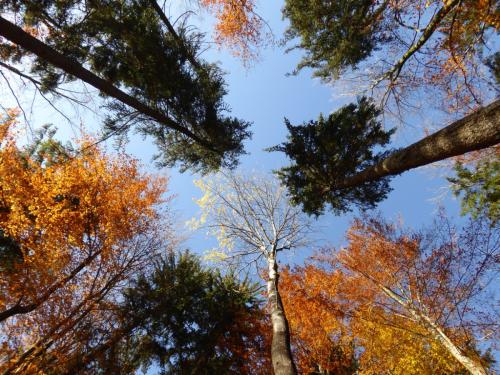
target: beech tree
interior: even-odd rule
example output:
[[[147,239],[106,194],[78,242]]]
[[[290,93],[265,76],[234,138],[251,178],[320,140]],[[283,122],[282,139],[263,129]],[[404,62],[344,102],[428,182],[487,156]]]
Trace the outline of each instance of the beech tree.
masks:
[[[264,43],[266,36],[263,30],[265,22],[262,19],[256,12],[256,5],[255,0],[199,0],[200,5],[211,11],[215,16],[217,21],[215,27],[215,40],[219,45],[227,47],[233,54],[243,59],[244,62],[255,59],[258,54],[258,49]]]
[[[486,374],[493,361],[488,351],[482,354],[477,349],[497,340],[498,324],[495,311],[494,281],[498,272],[495,260],[498,256],[498,231],[487,219],[472,220],[461,230],[456,230],[445,217],[440,217],[428,230],[416,233],[374,217],[365,217],[354,222],[347,235],[347,246],[339,251],[325,249],[307,265],[283,272],[281,281],[283,302],[288,312],[293,346],[300,352],[301,364],[305,370],[310,366],[321,367],[325,374],[349,369],[351,353],[355,353],[356,373],[365,374],[379,373],[388,370],[395,374],[456,374],[466,370],[473,374]]]
[[[279,270],[277,257],[282,251],[296,249],[306,244],[310,225],[299,210],[290,206],[285,190],[272,180],[263,178],[238,176],[232,175],[226,176],[222,175],[215,179],[198,181],[198,185],[205,195],[197,201],[202,210],[201,218],[194,223],[206,227],[218,238],[221,249],[209,253],[211,258],[228,261],[236,259],[246,264],[263,260],[267,266],[267,296],[272,327],[271,355],[274,373],[278,375],[295,374],[296,370],[291,352],[288,322],[279,291]]]
[[[498,231],[486,220],[471,221],[460,233],[443,217],[433,224],[433,228],[427,233],[418,234],[399,231],[397,227],[377,219],[357,220],[348,233],[349,244],[336,258],[345,269],[346,275],[351,281],[352,300],[361,301],[360,309],[380,308],[386,312],[395,314],[398,318],[391,323],[397,325],[397,319],[410,320],[445,350],[459,363],[472,374],[487,374],[486,367],[475,347],[480,337],[493,339],[499,327],[491,308],[495,299],[489,292],[496,274],[495,260],[498,256]]]
[[[345,106],[325,118],[320,116],[319,120],[296,126],[286,123],[289,132],[288,141],[269,150],[283,152],[291,159],[292,164],[277,171],[278,176],[287,187],[294,203],[302,205],[305,212],[318,215],[322,213],[327,203],[336,214],[350,210],[351,205],[367,208],[373,207],[390,192],[389,178],[408,170],[464,153],[494,146],[500,142],[500,102],[497,101],[463,118],[403,149],[390,151],[375,151],[387,145],[393,131],[385,131],[377,118],[380,112],[371,101],[365,98],[359,98],[358,103]]]
[[[360,298],[354,296],[350,288],[358,288],[337,269],[317,260],[308,262],[305,266],[282,271],[281,290],[284,305],[289,319],[293,352],[297,359],[299,372],[327,375],[334,374],[349,375],[353,374],[366,375],[384,373],[399,375],[409,374],[422,375],[444,374],[449,375],[462,373],[462,366],[437,343],[426,335],[414,322],[397,318],[393,312],[371,305],[371,309],[357,309]],[[365,294],[364,301],[372,297]],[[361,297],[363,290],[356,289]]]
[[[29,368],[36,365],[37,359],[49,353],[54,360],[65,356],[76,343],[71,338],[87,318],[96,321],[106,320],[105,306],[115,297],[114,291],[138,269],[147,269],[156,255],[163,251],[168,242],[169,227],[163,221],[160,208],[165,202],[166,179],[141,173],[137,161],[124,154],[112,156],[97,147],[88,148],[96,142],[90,136],[81,140],[78,148],[73,150],[50,138],[37,142],[35,147],[20,147],[17,142],[14,117],[9,117],[0,125],[0,208],[0,224],[2,243],[0,261],[0,320],[1,342],[0,369],[6,374],[27,373]]]
[[[85,2],[77,1],[32,1],[2,0],[0,4],[0,43],[1,67],[20,77],[29,79],[41,92],[61,93],[56,90],[63,83],[78,79],[96,88],[106,99],[105,106],[109,114],[104,125],[107,135],[124,135],[133,127],[142,134],[152,136],[159,149],[158,160],[160,164],[170,166],[178,163],[182,169],[192,168],[206,172],[225,166],[230,167],[236,164],[238,155],[243,152],[242,141],[249,136],[248,123],[225,115],[227,106],[222,102],[226,91],[222,73],[216,65],[205,62],[197,56],[201,41],[201,34],[187,32],[188,26],[182,25],[176,30],[169,21],[162,9],[154,0],[102,1]],[[31,65],[31,73],[25,73],[14,65],[20,61],[25,66]]]

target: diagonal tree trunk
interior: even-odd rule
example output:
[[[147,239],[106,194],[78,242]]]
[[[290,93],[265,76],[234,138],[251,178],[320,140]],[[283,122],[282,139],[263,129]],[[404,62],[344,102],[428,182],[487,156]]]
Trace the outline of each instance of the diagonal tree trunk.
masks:
[[[279,280],[278,268],[275,254],[268,257],[268,266],[269,278],[267,284],[268,298],[271,310],[272,332],[271,354],[274,373],[276,375],[293,375],[297,374],[296,369],[291,352],[290,341],[290,334],[288,322],[285,315],[283,306],[278,289],[278,278]]]
[[[500,99],[491,104],[457,121],[435,133],[405,148],[394,153],[377,164],[366,169],[335,184],[334,189],[342,189],[352,187],[387,176],[396,175],[412,169],[451,157],[461,155],[465,153],[493,146],[500,142]]]
[[[406,300],[389,288],[363,273],[363,275],[371,280],[390,298],[394,300],[410,313],[434,338],[438,342],[463,366],[473,375],[487,375],[487,373],[480,363],[465,355],[461,351],[446,334],[429,316],[413,306],[412,303]]]
[[[15,44],[43,59],[61,70],[78,78],[96,88],[104,94],[113,98],[164,125],[169,128],[187,136],[202,146],[211,151],[218,152],[215,147],[204,140],[185,127],[179,124],[156,109],[145,104],[90,71],[77,62],[65,56],[46,44],[26,32],[21,28],[4,18],[0,16],[0,35]]]

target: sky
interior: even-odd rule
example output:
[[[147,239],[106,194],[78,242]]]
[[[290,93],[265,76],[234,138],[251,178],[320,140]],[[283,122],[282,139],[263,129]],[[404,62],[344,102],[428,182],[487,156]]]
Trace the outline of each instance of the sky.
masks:
[[[303,70],[297,75],[288,75],[300,60],[301,51],[285,53],[284,48],[276,45],[261,50],[260,58],[247,67],[225,50],[211,46],[201,57],[211,62],[218,62],[225,72],[228,94],[225,100],[231,109],[231,115],[251,122],[252,139],[245,142],[246,155],[241,157],[238,172],[245,174],[254,173],[265,174],[289,163],[282,153],[268,153],[263,149],[284,142],[287,132],[284,123],[285,116],[294,125],[317,118],[320,113],[327,114],[356,99],[339,95],[337,88],[327,85],[312,77],[311,70]],[[375,212],[383,217],[394,220],[402,220],[405,225],[417,229],[430,224],[440,205],[444,206],[452,216],[458,216],[459,203],[449,192],[444,175],[450,175],[452,171],[435,168],[421,168],[394,178],[391,185],[393,189],[386,200],[381,203]],[[189,232],[183,223],[200,213],[194,200],[202,195],[193,183],[193,179],[201,177],[188,172],[181,174],[176,168],[158,170],[152,161],[152,156],[156,151],[150,139],[131,134],[130,141],[126,147],[127,151],[140,160],[146,170],[169,176],[169,193],[175,196],[171,204],[175,220],[186,238],[182,246],[201,254],[215,246],[214,240],[206,237],[203,231]],[[33,91],[22,87],[19,98],[25,109],[32,128],[51,122],[59,129],[58,136],[63,139],[74,137],[82,125],[88,131],[97,131],[104,115],[99,110],[95,113],[71,106],[63,101],[52,101],[53,105],[69,116],[72,123],[58,114],[53,107],[39,97],[33,101]],[[342,244],[346,230],[355,215],[360,214],[356,212],[340,217],[327,213],[315,221],[315,245],[285,257],[282,261],[300,264],[320,246],[338,246]],[[423,123],[427,128],[440,123],[441,119],[434,111],[404,118],[408,124],[398,130],[394,139],[393,147],[403,147],[423,137]],[[259,0],[257,11],[267,21],[277,43],[282,38],[286,25],[281,16],[282,1]],[[213,21],[207,13],[201,10],[189,20],[207,33],[207,40],[211,40],[211,28]],[[190,5],[188,1],[176,0],[168,11],[173,19]],[[17,106],[6,86],[2,85],[3,90],[0,94],[1,104],[5,107]],[[386,127],[395,126],[387,120]],[[96,96],[94,90],[89,90],[92,95]],[[93,106],[98,109],[98,103]]]
[[[248,154],[241,157],[238,171],[244,174],[257,173],[262,175],[289,163],[281,153],[267,153],[264,149],[284,141],[287,133],[284,123],[285,116],[294,125],[317,118],[320,113],[327,114],[356,98],[341,97],[335,88],[312,78],[311,71],[305,70],[295,76],[287,76],[300,60],[301,51],[285,53],[283,47],[275,46],[262,50],[260,59],[247,68],[241,61],[222,49],[212,48],[203,54],[204,59],[212,62],[217,61],[226,73],[228,94],[226,100],[231,109],[231,115],[251,122],[252,139],[245,142],[245,148]],[[430,225],[440,206],[444,207],[449,215],[459,221],[460,202],[450,194],[447,180],[443,177],[452,175],[453,171],[430,167],[424,167],[393,178],[391,185],[393,189],[385,201],[379,204],[375,214],[391,220],[401,220],[407,226],[417,230]],[[207,238],[203,230],[190,233],[183,223],[200,214],[194,200],[202,195],[193,183],[193,179],[201,177],[188,172],[181,174],[176,168],[158,170],[152,161],[152,155],[157,151],[151,141],[132,134],[126,150],[141,161],[145,170],[169,176],[169,193],[175,196],[171,204],[172,212],[179,228],[187,238],[181,246],[201,255],[216,245],[214,239]],[[48,123],[58,126],[61,139],[75,136],[81,123],[88,130],[98,130],[102,116],[79,108],[77,113],[67,103],[59,102],[51,103],[70,115],[71,125],[44,101],[37,98],[32,113],[26,113],[33,127]],[[359,211],[339,217],[327,212],[315,221],[317,241],[314,246],[283,256],[281,263],[301,264],[320,246],[341,246],[350,223]],[[398,129],[393,146],[403,147],[423,137],[423,126],[444,125],[438,112],[428,111],[405,119],[409,124]],[[282,1],[259,0],[258,13],[267,20],[277,40],[282,37],[286,24],[281,17]],[[200,28],[207,30],[209,40],[212,20],[205,12],[191,18]],[[0,94],[0,103],[5,107],[12,107],[17,105],[3,83]],[[20,97],[22,102],[28,109],[31,105],[33,93],[26,88]],[[178,9],[171,9],[172,15],[183,11],[184,1],[178,0]]]

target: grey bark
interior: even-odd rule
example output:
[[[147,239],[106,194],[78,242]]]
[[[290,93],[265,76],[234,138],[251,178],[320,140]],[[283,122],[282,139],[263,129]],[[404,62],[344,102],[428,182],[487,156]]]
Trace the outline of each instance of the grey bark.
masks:
[[[269,279],[267,283],[268,298],[270,305],[271,312],[272,330],[273,334],[272,336],[271,353],[274,375],[293,375],[297,374],[296,369],[291,352],[290,343],[290,335],[288,322],[285,315],[283,306],[278,289],[278,283],[279,275],[275,256],[271,255],[268,259]]]
[[[500,99],[491,104],[457,121],[435,133],[405,148],[394,153],[380,162],[336,184],[334,188],[347,188],[352,187],[387,176],[396,175],[412,169],[451,157],[461,155],[467,152],[478,150],[496,145],[500,142]]]

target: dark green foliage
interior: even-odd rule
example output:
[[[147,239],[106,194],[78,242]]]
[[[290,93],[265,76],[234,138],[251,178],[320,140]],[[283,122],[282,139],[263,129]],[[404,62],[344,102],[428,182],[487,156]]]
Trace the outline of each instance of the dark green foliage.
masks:
[[[485,59],[484,64],[490,69],[491,73],[495,79],[497,85],[500,85],[500,52],[497,52]]]
[[[51,31],[43,41],[61,53],[87,67],[93,72],[155,110],[170,118],[173,122],[188,130],[204,142],[200,144],[189,137],[134,111],[122,103],[108,98],[107,105],[110,113],[105,123],[106,134],[123,135],[132,128],[155,139],[160,151],[159,160],[161,164],[171,166],[178,163],[183,169],[190,168],[204,172],[216,169],[222,165],[232,167],[237,163],[237,157],[243,153],[242,141],[249,136],[248,123],[223,115],[228,110],[223,101],[226,92],[222,71],[215,65],[197,59],[195,65],[191,62],[199,51],[202,35],[194,32],[188,32],[184,24],[180,26],[177,35],[168,32],[149,0],[98,0],[85,2],[73,0],[38,0],[34,1],[0,0],[0,11],[20,13],[26,26],[50,25]],[[74,79],[39,58],[35,58],[32,68],[33,73],[41,76],[42,88],[47,90]],[[0,44],[0,55],[2,59],[19,60],[24,53],[7,43]]]
[[[462,214],[470,214],[474,219],[484,214],[495,224],[500,218],[500,161],[498,158],[494,160],[486,160],[479,162],[474,169],[470,169],[459,163],[455,166],[457,177],[448,179],[452,184],[452,189],[456,196],[462,196]]]
[[[288,19],[290,24],[286,34],[286,40],[290,42],[297,38],[301,40],[295,48],[305,49],[306,55],[298,66],[298,70],[305,67],[309,67],[315,69],[315,75],[324,79],[337,78],[346,68],[354,67],[361,61],[369,57],[379,44],[387,40],[386,33],[387,25],[383,25],[380,13],[385,9],[386,3],[381,4],[376,1],[368,0],[342,0],[338,1],[318,0],[286,0],[283,10],[284,17]]]
[[[336,215],[350,210],[352,204],[364,209],[374,207],[376,203],[384,199],[389,191],[389,178],[364,183],[358,186],[343,189],[338,186],[346,178],[353,175],[386,157],[388,152],[376,152],[377,148],[388,143],[393,131],[384,131],[377,117],[381,113],[367,98],[360,98],[357,104],[350,104],[331,114],[326,119],[322,116],[316,121],[311,121],[302,125],[292,126],[286,119],[286,125],[289,131],[288,141],[269,150],[284,152],[292,162],[290,166],[280,169],[277,173],[283,183],[288,189],[294,204],[301,204],[305,213],[318,215],[324,212],[325,205],[329,204]]]
[[[11,238],[7,236],[5,236],[4,231],[0,228],[0,272],[6,272],[11,271],[16,264],[23,262],[23,255],[20,247],[18,243]],[[0,210],[2,209],[0,206]]]
[[[152,274],[140,276],[124,294],[124,301],[120,308],[121,321],[115,331],[110,333],[108,341],[115,341],[107,347],[90,348],[81,353],[81,358],[75,358],[73,369],[69,373],[107,374],[111,373],[132,374],[139,368],[146,370],[152,366],[162,374],[239,374],[244,361],[241,354],[246,345],[251,346],[251,342],[258,333],[252,326],[250,317],[259,317],[259,302],[255,297],[255,286],[246,281],[240,282],[233,274],[223,275],[214,270],[204,268],[197,257],[187,252],[176,256],[172,254],[160,261]],[[82,360],[87,356],[91,361]]]
[[[26,161],[30,160],[44,166],[48,166],[66,162],[73,155],[75,151],[73,147],[69,141],[65,146],[59,141],[54,138],[58,128],[53,127],[49,124],[43,126],[35,131],[33,140],[25,147],[21,155]]]

